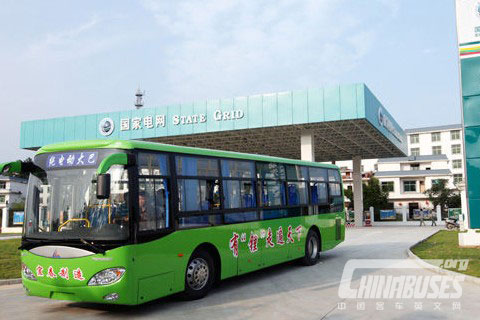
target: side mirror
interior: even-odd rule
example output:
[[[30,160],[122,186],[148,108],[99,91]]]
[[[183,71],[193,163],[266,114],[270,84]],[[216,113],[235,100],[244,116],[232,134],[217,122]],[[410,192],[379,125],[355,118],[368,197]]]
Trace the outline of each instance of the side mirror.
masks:
[[[111,178],[110,174],[99,174],[97,177],[97,199],[108,199],[110,196]]]

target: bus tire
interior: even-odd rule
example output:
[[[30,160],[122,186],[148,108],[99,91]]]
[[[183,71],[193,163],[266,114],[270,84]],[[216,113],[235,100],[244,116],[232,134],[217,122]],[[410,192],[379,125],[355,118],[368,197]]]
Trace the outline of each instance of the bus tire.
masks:
[[[207,295],[216,279],[214,263],[213,259],[209,252],[202,250],[198,250],[193,253],[189,260],[185,273],[185,289],[184,296],[189,300],[194,300],[202,298]]]
[[[311,228],[308,232],[305,245],[305,255],[302,259],[302,263],[307,266],[311,266],[317,264],[319,260],[320,246],[320,240],[317,233],[313,230]]]

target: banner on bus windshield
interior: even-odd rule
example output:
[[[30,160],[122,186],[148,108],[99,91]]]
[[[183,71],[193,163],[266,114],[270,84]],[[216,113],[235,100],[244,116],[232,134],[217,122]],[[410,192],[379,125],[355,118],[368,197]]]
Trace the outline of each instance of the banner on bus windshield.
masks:
[[[61,153],[52,154],[48,156],[46,165],[47,169],[51,169],[69,167],[77,167],[96,166],[98,158],[98,152],[93,152],[87,151],[85,152]]]

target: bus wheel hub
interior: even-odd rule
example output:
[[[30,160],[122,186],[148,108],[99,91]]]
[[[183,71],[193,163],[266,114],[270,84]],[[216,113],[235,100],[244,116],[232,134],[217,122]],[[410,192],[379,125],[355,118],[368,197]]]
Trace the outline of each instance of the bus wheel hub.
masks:
[[[207,284],[209,275],[209,270],[207,262],[201,258],[197,258],[192,260],[189,265],[187,269],[187,282],[190,287],[195,290],[200,290]]]

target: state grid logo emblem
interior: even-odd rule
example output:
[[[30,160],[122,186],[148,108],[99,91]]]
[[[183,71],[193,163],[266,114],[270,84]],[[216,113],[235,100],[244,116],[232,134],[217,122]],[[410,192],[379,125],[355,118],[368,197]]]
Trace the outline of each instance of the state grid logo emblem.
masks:
[[[100,133],[104,136],[108,136],[112,134],[114,130],[115,127],[114,122],[111,118],[105,118],[101,120],[99,124],[99,129]]]

